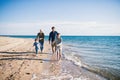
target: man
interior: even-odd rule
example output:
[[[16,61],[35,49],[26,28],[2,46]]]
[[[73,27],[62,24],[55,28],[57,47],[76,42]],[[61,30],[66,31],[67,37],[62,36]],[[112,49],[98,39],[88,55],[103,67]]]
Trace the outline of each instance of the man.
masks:
[[[57,31],[55,31],[55,27],[54,26],[51,28],[52,30],[49,35],[49,45],[51,43],[52,48],[52,52],[55,53],[56,46],[55,45],[55,39],[57,35]]]
[[[40,31],[37,35],[37,37],[39,40],[41,53],[42,53],[44,46],[44,34],[42,30],[40,28]]]

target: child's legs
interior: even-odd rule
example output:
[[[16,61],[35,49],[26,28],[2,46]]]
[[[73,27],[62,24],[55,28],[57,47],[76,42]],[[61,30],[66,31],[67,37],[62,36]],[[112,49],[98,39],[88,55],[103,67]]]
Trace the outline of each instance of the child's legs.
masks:
[[[57,59],[59,59],[59,51],[57,49]]]
[[[59,49],[57,45],[55,50],[57,54],[57,60],[59,56]]]
[[[62,48],[60,46],[59,51],[59,59],[61,59],[62,55]]]
[[[38,48],[35,48],[36,54],[38,54]]]
[[[59,48],[56,49],[57,55],[57,59],[60,60],[61,58],[61,49]]]

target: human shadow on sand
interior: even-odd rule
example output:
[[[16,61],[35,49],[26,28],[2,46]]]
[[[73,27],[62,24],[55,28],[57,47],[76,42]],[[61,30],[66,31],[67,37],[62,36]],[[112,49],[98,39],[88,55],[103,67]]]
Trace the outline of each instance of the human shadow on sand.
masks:
[[[0,58],[0,60],[39,60],[37,61],[41,60],[46,62],[50,62],[48,61],[52,62],[56,62],[57,60],[44,59],[36,58],[37,57],[33,58]]]
[[[9,54],[29,54],[33,53],[34,54],[36,52],[32,51],[20,52],[11,52],[13,51],[9,52],[5,51],[0,51],[0,54],[4,54],[2,53]],[[49,54],[47,53],[39,53],[42,54]]]
[[[41,58],[43,59],[39,58],[39,56],[35,56],[35,52],[13,52],[1,51],[0,54],[3,54],[1,55],[0,56],[0,60],[41,60],[46,62],[50,62],[48,61],[53,62],[58,61],[56,60],[47,59],[45,58],[46,59]],[[38,53],[41,54],[50,54],[48,53]],[[26,56],[27,58],[22,58]],[[29,57],[27,57],[27,56],[28,56]]]
[[[13,51],[9,52],[5,51],[0,51],[0,55],[1,53],[4,54],[2,53],[9,54],[25,54],[34,53],[36,52],[28,52],[30,51],[22,52],[11,52]]]

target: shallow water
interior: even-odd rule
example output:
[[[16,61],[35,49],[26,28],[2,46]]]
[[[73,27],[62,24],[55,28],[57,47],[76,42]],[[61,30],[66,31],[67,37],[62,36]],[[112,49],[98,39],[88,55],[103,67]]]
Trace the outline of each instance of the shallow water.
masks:
[[[107,36],[96,37],[92,36],[86,37],[88,36],[84,37],[77,36],[75,37],[64,37],[64,46],[63,51],[65,55],[66,59],[73,61],[75,64],[85,68],[86,69],[90,71],[105,77],[110,80],[119,80],[120,78],[120,48],[120,37],[116,36],[111,36],[113,37]]]

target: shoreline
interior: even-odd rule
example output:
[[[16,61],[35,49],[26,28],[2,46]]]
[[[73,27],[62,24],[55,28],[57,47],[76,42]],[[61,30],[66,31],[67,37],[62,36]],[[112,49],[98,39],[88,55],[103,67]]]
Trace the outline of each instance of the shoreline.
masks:
[[[72,62],[68,60],[66,60],[63,56],[62,60],[58,61],[56,61],[56,57],[55,53],[53,56],[52,54],[50,46],[46,40],[45,43],[44,53],[40,54],[38,54],[38,57],[34,56],[35,52],[34,51],[34,47],[32,47],[33,41],[34,41],[33,39],[19,38],[4,37],[0,37],[0,43],[3,43],[1,44],[0,45],[0,76],[2,80],[7,80],[12,79],[19,80],[17,79],[21,80],[26,79],[24,80],[45,79],[56,79],[54,80],[61,79],[74,79],[91,80],[104,80],[104,78],[94,73],[88,71],[76,65]],[[20,43],[17,43],[18,42]]]

